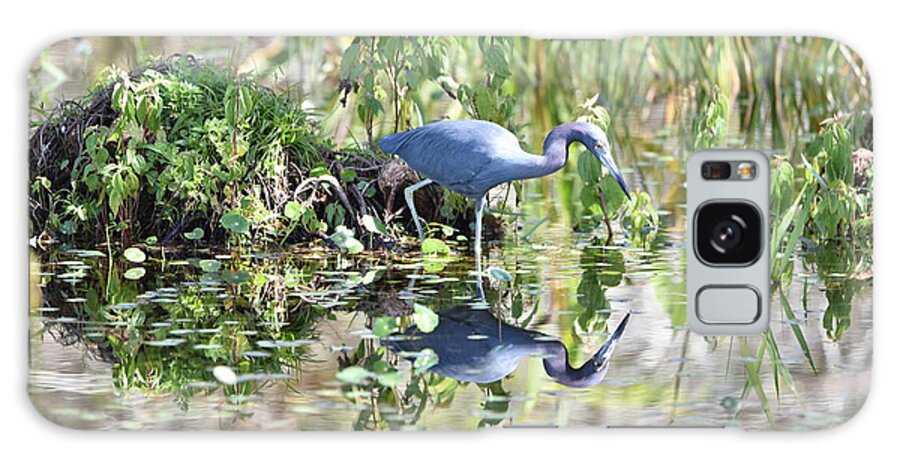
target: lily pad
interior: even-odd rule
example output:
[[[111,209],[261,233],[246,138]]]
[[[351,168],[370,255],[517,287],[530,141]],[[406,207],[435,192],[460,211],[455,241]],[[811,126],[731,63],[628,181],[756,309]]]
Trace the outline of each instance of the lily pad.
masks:
[[[507,271],[501,268],[493,267],[488,270],[491,277],[498,281],[505,282],[511,282],[513,279],[512,275]]]
[[[416,358],[413,363],[414,372],[418,375],[423,373],[432,367],[439,363],[438,355],[431,349],[427,348],[422,350]]]
[[[377,337],[381,338],[386,337],[393,333],[398,327],[397,323],[396,318],[392,317],[380,317],[374,321],[373,326],[373,332]]]
[[[421,245],[421,249],[422,253],[427,254],[450,254],[451,250],[446,244],[446,243],[441,240],[433,238],[428,238],[423,241]]]
[[[249,224],[248,220],[238,213],[232,211],[222,216],[221,221],[222,226],[234,233],[241,234],[245,234],[249,232]]]
[[[146,273],[146,269],[142,267],[135,267],[129,269],[124,273],[124,277],[129,280],[138,280],[142,278]]]
[[[123,253],[124,257],[129,261],[135,263],[141,263],[146,260],[146,256],[144,252],[138,248],[133,247],[126,249]]]
[[[205,273],[215,273],[219,271],[221,267],[221,262],[217,260],[211,259],[206,259],[198,261],[198,265]]]
[[[376,377],[373,373],[361,367],[355,366],[351,366],[342,370],[336,374],[336,378],[342,382],[354,384],[364,384],[371,378]]]
[[[414,304],[414,312],[413,319],[418,329],[425,333],[430,333],[439,325],[439,315],[427,307],[419,304]]]
[[[197,227],[191,231],[183,234],[187,239],[192,240],[201,240],[205,235],[205,231],[201,228]]]

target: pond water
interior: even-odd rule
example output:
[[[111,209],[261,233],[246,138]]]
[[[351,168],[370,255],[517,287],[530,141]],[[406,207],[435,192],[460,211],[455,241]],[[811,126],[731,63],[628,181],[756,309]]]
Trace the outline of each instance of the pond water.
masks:
[[[579,103],[608,96],[614,156],[635,191],[647,191],[663,223],[651,244],[634,245],[618,225],[614,243],[606,245],[606,231],[575,232],[583,211],[575,159],[551,177],[521,182],[518,197],[495,207],[516,212],[505,216],[506,237],[486,246],[488,274],[479,286],[470,244],[456,232],[435,233],[453,248],[449,255],[424,257],[413,240],[347,257],[323,245],[276,250],[142,247],[142,255],[113,247],[58,244],[32,251],[29,394],[37,410],[56,423],[82,429],[468,430],[500,427],[635,426],[685,426],[798,429],[825,428],[845,421],[862,406],[869,389],[872,339],[872,278],[855,274],[855,244],[801,240],[786,296],[772,295],[771,333],[743,338],[697,336],[686,329],[683,159],[693,151],[697,109],[707,107],[698,83],[707,81],[706,67],[690,61],[692,41],[650,41],[637,37],[623,41],[516,45],[535,69],[516,109],[519,136],[535,151],[555,120],[575,120]],[[183,38],[93,38],[59,42],[40,56],[29,78],[35,120],[64,97],[83,95],[106,64],[140,62],[144,55],[197,54],[244,71],[256,69],[260,82],[323,111],[322,126],[339,147],[365,132],[354,121],[355,109],[341,105],[336,70],[343,39]],[[747,69],[752,98],[735,98],[721,146],[748,146],[788,154],[800,166],[795,141],[812,139],[822,118],[841,112],[868,111],[868,86],[854,92],[846,74],[819,74],[824,64],[799,58],[819,56],[797,40],[789,91],[769,95],[770,63],[768,39],[760,39],[760,57],[749,54],[731,74],[718,70],[724,90]],[[582,385],[552,367],[556,361],[589,366],[625,318],[629,319],[602,373]],[[470,117],[459,104],[450,104],[434,84],[422,120]],[[450,60],[458,74],[481,73],[480,62],[458,52]],[[795,89],[801,89],[808,106],[795,107]],[[790,104],[768,108],[783,93]]]
[[[117,251],[61,249],[33,255],[29,393],[38,410],[56,423],[87,429],[476,429],[481,427],[648,426],[734,426],[748,428],[821,428],[844,421],[860,407],[868,391],[871,356],[871,280],[857,283],[839,275],[840,291],[807,260],[798,257],[793,287],[787,296],[807,341],[816,372],[808,364],[778,301],[773,302],[772,330],[783,365],[793,377],[776,392],[771,362],[763,360],[759,379],[766,396],[765,404],[752,392],[744,396],[749,369],[757,360],[758,336],[746,339],[706,338],[689,333],[685,326],[683,221],[674,207],[650,252],[623,241],[606,247],[603,232],[596,237],[571,232],[571,227],[543,219],[553,202],[530,197],[514,231],[489,248],[488,267],[500,268],[483,281],[484,300],[479,300],[473,261],[465,243],[447,239],[456,246],[450,256],[426,258],[416,252],[375,252],[349,257],[324,248],[291,250],[274,254],[148,247],[146,262],[130,263]],[[516,348],[524,333],[541,343],[563,343],[572,365],[579,366],[592,356],[629,311],[632,315],[616,348],[603,382],[587,388],[564,386],[544,369],[545,354]],[[398,325],[397,333],[415,323],[420,305],[438,313],[438,330],[413,339],[433,349],[410,359],[372,332]],[[451,377],[476,377],[491,371],[501,379],[487,383],[468,382]],[[499,361],[490,357],[505,350],[515,353]],[[442,355],[445,366],[455,359],[457,369],[440,369]],[[458,353],[477,353],[459,361]]]

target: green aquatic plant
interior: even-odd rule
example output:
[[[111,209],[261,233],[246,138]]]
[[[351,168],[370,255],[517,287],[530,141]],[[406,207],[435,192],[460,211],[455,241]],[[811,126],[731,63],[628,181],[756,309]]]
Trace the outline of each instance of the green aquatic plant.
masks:
[[[321,134],[317,123],[293,101],[261,86],[251,75],[235,74],[217,65],[185,56],[156,62],[130,73],[112,66],[99,76],[92,91],[78,102],[65,103],[39,123],[32,136],[32,229],[68,240],[120,238],[125,244],[143,236],[157,235],[165,244],[182,237],[194,241],[202,239],[220,243],[246,235],[257,243],[276,241],[283,243],[288,237],[311,236],[328,227],[359,225],[352,216],[358,211],[367,211],[375,193],[370,182],[361,178],[346,159],[353,156],[371,172],[371,160],[361,155],[333,152],[331,140]],[[215,224],[219,226],[202,232],[200,224]]]

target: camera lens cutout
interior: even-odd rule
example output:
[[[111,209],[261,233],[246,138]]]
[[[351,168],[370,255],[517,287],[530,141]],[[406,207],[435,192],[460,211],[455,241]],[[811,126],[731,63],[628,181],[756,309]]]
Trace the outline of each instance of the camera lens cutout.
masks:
[[[731,164],[727,162],[714,161],[716,162],[706,162],[702,164],[701,169],[702,177],[707,180],[727,180],[731,178],[732,171]]]
[[[763,234],[761,228],[762,220],[758,208],[747,202],[712,202],[702,205],[697,211],[695,221],[695,238],[694,243],[695,251],[700,259],[710,265],[749,265],[757,260],[761,252]]]

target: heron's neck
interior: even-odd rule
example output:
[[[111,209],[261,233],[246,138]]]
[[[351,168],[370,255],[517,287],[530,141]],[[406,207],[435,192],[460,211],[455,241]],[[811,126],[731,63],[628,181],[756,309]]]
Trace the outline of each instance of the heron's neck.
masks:
[[[559,170],[567,163],[569,153],[568,150],[569,145],[574,142],[582,142],[586,134],[583,128],[583,123],[568,123],[556,127],[549,133],[544,142],[543,149],[543,155],[538,162],[542,172],[542,176],[550,174]]]
[[[559,382],[566,385],[572,385],[577,383],[584,377],[584,373],[581,368],[573,368],[568,361],[568,352],[565,346],[561,343],[557,341],[542,343],[542,352],[546,356],[543,360],[544,368],[547,374]]]

